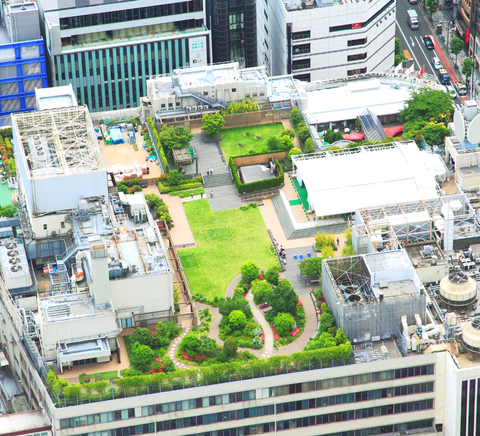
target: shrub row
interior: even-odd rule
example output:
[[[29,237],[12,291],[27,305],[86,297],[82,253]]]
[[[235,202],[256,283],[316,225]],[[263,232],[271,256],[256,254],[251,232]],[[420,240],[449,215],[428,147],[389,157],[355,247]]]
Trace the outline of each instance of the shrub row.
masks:
[[[122,185],[128,187],[132,187],[136,185],[139,185],[139,179],[137,178],[132,179],[123,181],[119,181],[117,182],[117,186]]]
[[[233,158],[229,158],[229,165],[233,176],[233,180],[237,190],[239,194],[247,193],[251,193],[280,186],[284,183],[284,174],[282,166],[279,164],[278,160],[275,160],[276,168],[278,172],[278,176],[274,178],[248,183],[242,183],[238,174]]]
[[[303,149],[305,153],[311,153],[315,152],[314,143],[313,139],[312,139],[308,128],[304,122],[303,116],[298,108],[293,108],[290,114],[290,120],[298,136],[301,143]]]
[[[156,130],[154,122],[151,116],[148,119],[148,125],[149,125],[152,132],[153,138],[157,146],[158,151],[160,154],[160,158],[165,171],[167,174],[169,171],[169,165],[162,146],[157,130]]]
[[[183,191],[184,190],[190,189],[202,186],[201,182],[193,182],[191,183],[174,186],[166,186],[164,185],[160,182],[158,182],[158,187],[161,193],[168,193],[178,191],[180,187]]]

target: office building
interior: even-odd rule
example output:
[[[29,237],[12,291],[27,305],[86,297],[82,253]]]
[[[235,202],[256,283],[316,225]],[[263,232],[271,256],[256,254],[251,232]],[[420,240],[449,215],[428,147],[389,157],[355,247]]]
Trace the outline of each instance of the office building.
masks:
[[[257,29],[256,0],[242,0],[234,2],[230,2],[227,0],[207,0],[207,13],[211,21],[213,58],[214,63],[238,62],[241,67],[255,67],[257,64]]]
[[[1,3],[0,30],[0,126],[10,125],[10,114],[22,112],[35,109],[35,89],[48,87],[44,43],[40,31],[39,13],[36,4],[32,1],[20,1],[8,0]]]
[[[146,95],[146,78],[152,75],[168,74],[177,68],[207,63],[207,37],[209,33],[205,26],[205,14],[204,3],[200,0],[185,2],[158,4],[152,0],[118,2],[110,0],[81,2],[56,0],[39,0],[38,4],[41,11],[47,49],[47,61],[50,82],[54,87],[72,83],[79,105],[87,104],[91,112],[95,112],[138,107],[141,96]]]
[[[375,0],[371,2],[354,1],[350,2],[313,0],[309,1],[258,0],[257,5],[258,29],[257,34],[258,64],[267,66],[272,75],[293,74],[295,78],[308,82],[349,76],[373,72],[384,72],[394,65],[395,10],[395,2],[391,0]]]

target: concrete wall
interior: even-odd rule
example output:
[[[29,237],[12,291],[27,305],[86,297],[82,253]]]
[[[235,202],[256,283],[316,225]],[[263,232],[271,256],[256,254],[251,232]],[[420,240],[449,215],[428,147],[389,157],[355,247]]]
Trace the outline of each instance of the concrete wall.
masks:
[[[143,307],[143,313],[173,309],[174,304],[172,274],[166,273],[164,274],[152,274],[110,281],[111,296],[113,305],[116,311],[121,311],[126,308],[137,307],[135,308]],[[131,316],[132,310],[128,310]]]
[[[236,166],[244,166],[264,163],[268,162],[268,158],[271,157],[275,160],[279,160],[280,161],[286,158],[286,152],[278,152],[274,153],[252,156],[245,156],[241,157],[233,158]]]
[[[35,234],[37,238],[41,239],[51,235],[54,230],[57,235],[64,235],[72,228],[71,223],[66,223],[66,218],[67,214],[61,213],[57,214],[46,215],[39,217],[32,217],[31,221],[32,229]],[[43,229],[46,224],[47,228]],[[62,222],[64,226],[62,229]]]

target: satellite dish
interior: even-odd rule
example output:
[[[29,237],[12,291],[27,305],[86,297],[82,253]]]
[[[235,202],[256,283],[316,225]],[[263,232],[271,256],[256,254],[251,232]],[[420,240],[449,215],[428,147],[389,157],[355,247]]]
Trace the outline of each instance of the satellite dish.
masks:
[[[480,143],[480,115],[477,115],[471,122],[467,133],[467,137],[468,141],[472,144],[476,144]]]
[[[454,121],[454,128],[456,136],[459,142],[462,143],[465,139],[465,122],[463,116],[461,112],[457,110],[455,110],[453,119]]]

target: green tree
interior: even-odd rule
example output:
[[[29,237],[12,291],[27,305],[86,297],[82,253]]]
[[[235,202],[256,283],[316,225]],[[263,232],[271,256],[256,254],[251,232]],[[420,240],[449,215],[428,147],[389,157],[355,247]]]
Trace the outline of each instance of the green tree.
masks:
[[[312,138],[307,138],[305,141],[304,145],[304,149],[305,153],[313,153],[315,152],[314,141]]]
[[[250,283],[255,279],[259,277],[259,268],[251,261],[249,261],[242,266],[241,269],[242,280],[247,283]]]
[[[270,151],[275,151],[279,150],[280,146],[280,139],[274,136],[271,136],[267,141],[267,146]]]
[[[310,276],[312,275],[317,276],[321,276],[322,270],[322,257],[314,257],[312,258],[308,258],[301,261],[299,265],[300,271],[303,276]]]
[[[303,125],[302,127],[298,128],[297,133],[300,139],[304,142],[309,138],[311,138],[310,133],[310,132],[307,126]]]
[[[468,58],[466,58],[463,63],[461,72],[466,78],[466,79],[467,84],[472,73],[474,64],[473,63],[472,59]]]
[[[355,255],[355,252],[352,245],[344,245],[342,248],[342,257],[352,256]]]
[[[233,310],[229,315],[228,317],[228,321],[233,330],[243,330],[247,322],[247,319],[245,315],[242,311],[238,310]]]
[[[198,336],[192,333],[189,333],[184,336],[179,346],[179,350],[184,350],[188,353],[195,355],[199,350],[201,345],[201,342]]]
[[[450,42],[450,51],[455,57],[455,65],[457,65],[457,55],[463,50],[464,46],[464,42],[461,38],[457,37],[454,37]]]
[[[337,342],[335,338],[332,334],[326,332],[322,332],[324,333],[321,333],[318,339],[318,344],[320,348],[322,348],[333,347],[337,345]]]
[[[334,326],[335,322],[333,317],[330,313],[322,311],[322,315],[320,317],[320,327],[319,332],[326,332],[329,328]]]
[[[302,154],[301,150],[297,148],[293,148],[289,151],[288,156],[289,157],[291,158],[294,155],[298,155]]]
[[[100,394],[104,394],[109,385],[109,382],[107,381],[101,380],[103,381],[99,381],[92,383],[92,387],[96,392]]]
[[[336,333],[335,338],[336,341],[338,345],[346,343],[348,341],[348,337],[344,332],[343,330],[339,328]]]
[[[294,128],[296,128],[299,123],[303,122],[303,117],[300,111],[297,107],[295,107],[291,110],[290,115],[290,120]]]
[[[0,217],[14,217],[17,213],[17,208],[12,204],[8,204],[10,205],[0,206]]]
[[[323,247],[321,251],[322,257],[323,259],[327,259],[333,257],[334,255],[334,251],[332,246],[328,245],[327,245]]]
[[[270,283],[267,281],[254,280],[252,283],[251,291],[254,296],[254,300],[256,304],[260,304],[268,301],[271,295],[272,289]],[[277,285],[278,283],[278,278],[277,279]],[[276,275],[278,276],[278,271]]]
[[[228,337],[224,344],[224,351],[228,358],[232,358],[235,357],[238,348],[238,344],[232,337]]]
[[[203,356],[211,356],[213,353],[216,347],[216,341],[213,339],[208,337],[207,334],[202,334],[199,338],[200,342],[199,349],[198,348],[199,353]]]
[[[253,316],[251,309],[247,301],[243,297],[233,298],[228,298],[224,301],[220,302],[219,307],[219,311],[221,315],[228,317],[233,310],[241,310],[245,315],[247,319],[251,319]]]
[[[440,145],[444,144],[445,137],[450,135],[450,130],[441,123],[429,122],[423,129],[423,135],[426,142],[430,145]]]
[[[416,136],[416,132],[421,132],[428,121],[432,122],[441,123],[445,125],[450,122],[454,111],[454,107],[452,99],[446,92],[427,88],[422,88],[417,91],[412,91],[410,98],[405,101],[405,106],[399,114],[400,121],[404,123],[404,134],[407,138]]]
[[[339,129],[339,131],[335,133],[334,142],[343,140],[343,135],[341,131]]]
[[[324,142],[331,144],[334,142],[334,133],[332,129],[328,129],[323,138]]]
[[[193,138],[193,136],[194,136],[190,130],[182,126],[178,126],[172,129],[172,138],[174,142],[173,148],[176,148],[187,147]]]
[[[284,129],[279,136],[281,137],[284,136],[288,136],[293,139],[295,138],[295,133],[293,129]]]
[[[177,170],[171,170],[168,175],[168,182],[170,186],[175,186],[179,185],[182,179],[183,179],[183,175]]]
[[[294,143],[292,138],[290,136],[286,135],[279,137],[279,148],[281,151],[285,151],[288,152],[294,147]]]
[[[281,313],[289,313],[293,316],[297,315],[296,314],[296,310],[298,303],[298,296],[293,289],[290,281],[286,279],[279,280],[278,286],[274,288],[269,302],[275,314]]]
[[[158,348],[159,346],[158,338],[150,333],[150,329],[139,327],[134,330],[134,331],[131,337],[131,342],[132,344],[136,342],[140,344],[145,345],[152,348]]]
[[[281,336],[286,336],[291,332],[293,327],[295,323],[295,319],[293,317],[290,313],[278,313],[276,317],[275,318],[275,329],[277,333]]]
[[[278,266],[274,266],[265,272],[264,276],[265,280],[273,286],[278,286],[279,276]]]
[[[149,346],[141,344],[138,342],[134,342],[131,347],[132,357],[130,362],[133,367],[138,370],[144,372],[148,370],[155,353]]]
[[[426,0],[426,7],[430,14],[431,15],[435,13],[437,11],[438,7],[438,1],[436,0]]]
[[[315,241],[316,247],[318,250],[322,250],[322,248],[326,246],[330,246],[333,248],[335,244],[335,240],[334,236],[330,234],[326,234],[325,232],[318,232],[315,236]]]
[[[81,393],[81,387],[79,384],[73,383],[64,388],[63,390],[63,394],[64,394],[67,400],[78,397]]]
[[[225,120],[221,114],[217,112],[213,114],[204,114],[202,118],[202,125],[201,130],[207,131],[207,136],[213,138],[217,137],[225,122]]]

